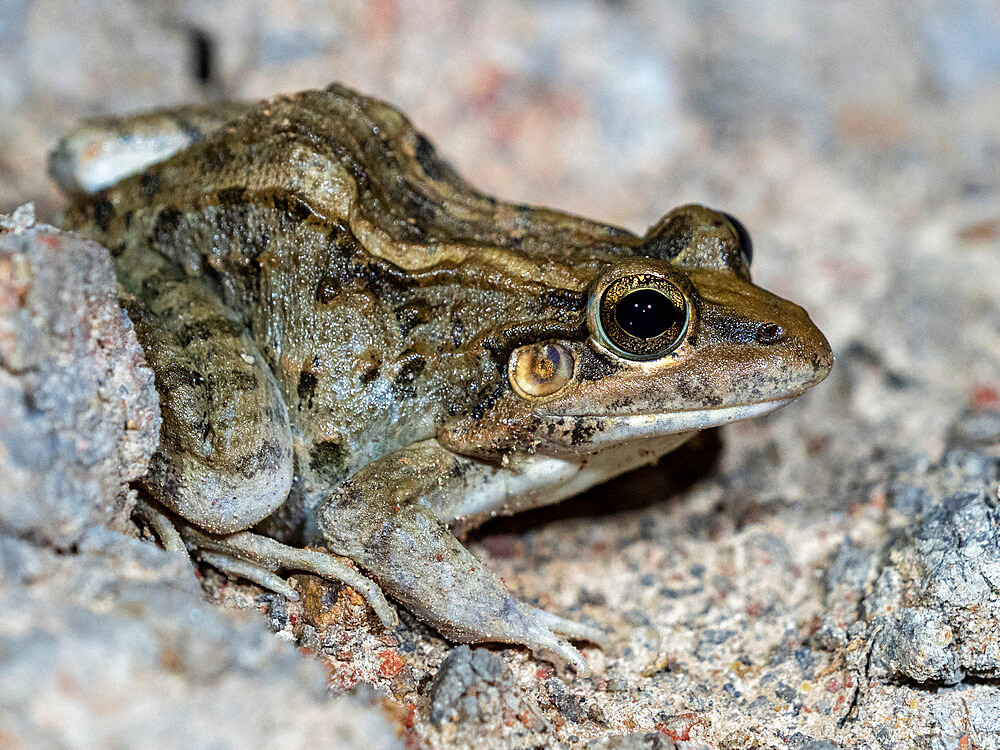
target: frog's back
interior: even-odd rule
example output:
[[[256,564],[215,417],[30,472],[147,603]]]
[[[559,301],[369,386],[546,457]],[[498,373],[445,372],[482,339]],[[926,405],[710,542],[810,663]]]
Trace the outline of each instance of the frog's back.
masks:
[[[172,214],[210,205],[244,204],[275,205],[294,218],[347,224],[369,252],[410,272],[468,259],[470,255],[493,256],[493,265],[540,275],[539,262],[551,264],[546,280],[574,288],[589,280],[594,265],[620,254],[622,245],[635,245],[639,240],[626,230],[558,212],[499,201],[470,187],[436,153],[432,145],[394,107],[336,84],[324,90],[311,90],[265,102],[166,161],[97,194],[83,198],[70,212],[69,221],[77,227],[95,225],[110,243],[131,233],[144,233],[155,242],[157,229],[169,228]]]

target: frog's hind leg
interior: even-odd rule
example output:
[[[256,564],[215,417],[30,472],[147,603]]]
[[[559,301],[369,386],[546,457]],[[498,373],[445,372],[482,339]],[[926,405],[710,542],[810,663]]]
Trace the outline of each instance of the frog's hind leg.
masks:
[[[330,549],[349,557],[371,573],[387,592],[452,640],[463,642],[494,641],[525,645],[544,658],[572,665],[579,674],[589,672],[585,659],[566,638],[598,642],[606,640],[602,630],[553,615],[514,599],[498,576],[459,543],[446,523],[452,506],[449,498],[475,488],[485,472],[496,472],[493,468],[451,453],[432,439],[390,455],[362,469],[325,499],[317,510],[317,523]]]
[[[287,496],[293,477],[292,439],[288,416],[274,376],[234,312],[227,309],[205,280],[187,275],[181,267],[156,252],[123,248],[118,274],[124,290],[119,294],[155,376],[162,420],[160,442],[142,482],[156,501],[192,523],[217,535],[242,531],[269,515]],[[127,292],[142,292],[142,299]]]
[[[227,575],[249,580],[292,601],[298,600],[299,595],[289,583],[274,572],[280,568],[300,570],[348,585],[363,595],[386,628],[394,628],[398,622],[395,611],[385,598],[378,586],[350,566],[348,561],[318,550],[306,550],[284,545],[270,538],[247,532],[221,537],[211,536],[182,521],[176,523],[154,504],[140,498],[133,513],[149,526],[166,550],[189,553],[189,547],[200,560]]]
[[[364,596],[384,626],[393,629],[398,621],[395,611],[376,584],[352,567],[349,561],[322,551],[291,547],[270,538],[249,532],[242,532],[221,537],[210,536],[186,524],[180,528],[180,534],[204,562],[226,573],[245,578],[295,601],[299,597],[291,586],[273,571],[281,569],[298,570],[315,574],[324,578],[346,584]]]
[[[60,187],[69,194],[92,194],[169,157],[244,113],[250,105],[239,103],[214,103],[207,105],[195,105],[168,110],[159,110],[117,117],[104,117],[87,120],[62,137],[49,158],[49,173]]]

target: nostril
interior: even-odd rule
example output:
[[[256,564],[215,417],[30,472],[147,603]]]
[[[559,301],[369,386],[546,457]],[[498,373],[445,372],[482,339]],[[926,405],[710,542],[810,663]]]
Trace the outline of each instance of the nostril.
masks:
[[[784,331],[782,327],[773,323],[767,323],[759,326],[755,334],[755,338],[757,342],[764,345],[768,345],[776,343],[784,337]]]

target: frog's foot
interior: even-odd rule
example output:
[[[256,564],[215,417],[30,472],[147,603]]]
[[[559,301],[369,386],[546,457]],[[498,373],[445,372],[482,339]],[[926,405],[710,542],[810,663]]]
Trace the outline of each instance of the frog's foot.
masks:
[[[185,524],[180,530],[180,534],[189,547],[193,548],[203,561],[225,573],[243,577],[294,601],[299,597],[292,587],[274,572],[279,569],[300,570],[348,585],[364,596],[384,626],[389,629],[394,628],[398,622],[396,613],[377,585],[353,568],[348,561],[326,552],[292,547],[270,538],[249,532],[241,532],[225,536],[212,536]]]

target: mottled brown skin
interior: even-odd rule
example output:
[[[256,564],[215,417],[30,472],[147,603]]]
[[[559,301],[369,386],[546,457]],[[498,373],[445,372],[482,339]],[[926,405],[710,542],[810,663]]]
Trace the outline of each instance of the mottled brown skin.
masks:
[[[765,412],[823,380],[832,362],[829,346],[802,309],[751,284],[740,231],[725,215],[695,205],[672,211],[643,237],[563,213],[496,201],[464,183],[396,109],[338,85],[264,102],[171,158],[73,205],[67,223],[109,247],[115,259],[128,309],[157,378],[164,416],[161,445],[145,483],[156,498],[202,531],[216,535],[213,549],[225,551],[226,536],[257,524],[270,536],[318,541],[363,566],[385,590],[453,639],[518,642],[586,667],[578,653],[559,636],[597,638],[598,632],[524,605],[456,541],[446,525],[551,502],[670,450],[697,429]],[[609,349],[594,325],[594,302],[614,279],[642,271],[665,277],[683,291],[691,313],[683,341],[656,361],[633,362]],[[523,371],[560,379],[556,391],[536,398],[513,386],[508,366],[521,347],[547,342],[557,348],[532,350],[540,365]],[[545,366],[546,352],[565,357],[561,371]],[[233,559],[256,560],[252,554],[230,550]]]

